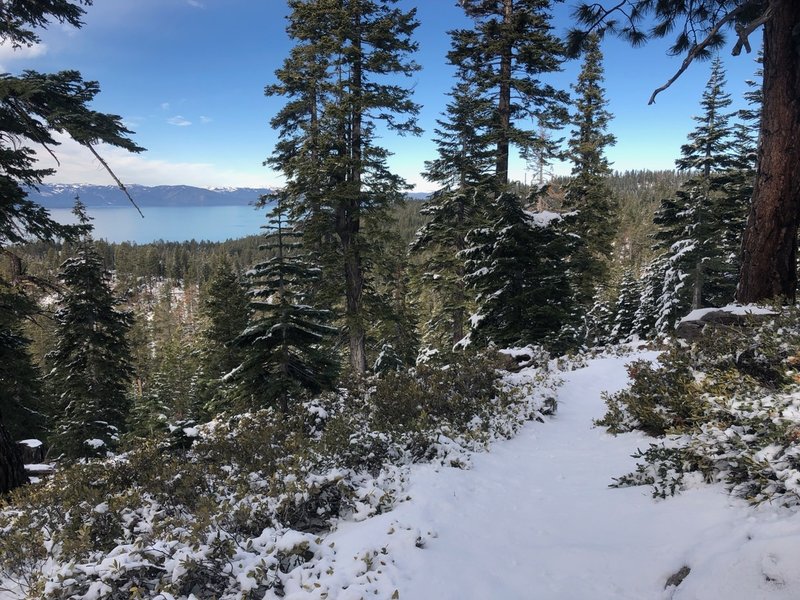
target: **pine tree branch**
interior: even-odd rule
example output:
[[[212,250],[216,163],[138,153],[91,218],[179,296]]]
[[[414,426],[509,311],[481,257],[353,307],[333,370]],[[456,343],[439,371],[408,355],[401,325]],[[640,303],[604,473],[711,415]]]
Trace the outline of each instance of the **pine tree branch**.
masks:
[[[766,23],[772,17],[773,9],[773,4],[770,2],[762,15],[744,26],[740,25],[736,26],[736,32],[739,39],[731,52],[733,56],[739,56],[743,47],[748,54],[751,52],[751,46],[749,40],[749,36],[758,28]]]
[[[106,170],[110,174],[117,184],[119,188],[127,197],[132,204],[137,210],[143,219],[144,215],[141,210],[132,197],[126,187],[116,175],[105,160],[102,158],[89,141],[82,144],[85,145]]]
[[[14,112],[30,125],[30,129],[29,134],[33,136],[35,142],[39,143],[50,155],[60,168],[61,164],[55,153],[51,150],[47,143],[40,138],[40,136],[36,135],[36,130],[40,125],[22,108],[18,105],[15,99],[9,98],[8,101],[8,106],[10,106]]]
[[[750,5],[747,3],[739,6],[729,12],[714,25],[709,32],[704,40],[695,45],[685,58],[681,66],[675,74],[662,86],[656,89],[652,94],[648,102],[648,106],[654,104],[657,95],[672,86],[709,44],[711,44],[715,37],[719,33],[720,29],[731,21],[740,13]]]

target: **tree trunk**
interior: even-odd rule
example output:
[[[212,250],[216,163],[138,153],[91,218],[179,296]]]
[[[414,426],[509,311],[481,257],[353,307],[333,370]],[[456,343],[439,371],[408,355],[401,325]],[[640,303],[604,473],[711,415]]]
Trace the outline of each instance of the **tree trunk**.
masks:
[[[352,45],[353,53],[349,84],[351,100],[350,117],[348,190],[351,197],[346,199],[340,230],[344,260],[346,292],[346,317],[349,336],[350,356],[351,366],[356,374],[362,375],[366,373],[366,356],[362,301],[364,282],[363,268],[358,240],[360,225],[360,213],[363,160],[363,132],[362,128],[363,114],[362,98],[363,94],[363,70],[361,8],[359,1],[353,1]]]
[[[8,432],[0,420],[0,494],[4,494],[21,485],[28,483],[22,459],[16,444],[12,441]]]
[[[510,136],[511,120],[511,86],[513,54],[511,24],[513,12],[513,0],[503,0],[503,22],[504,26],[502,31],[505,38],[501,56],[498,113],[500,129],[497,145],[496,174],[498,184],[502,187],[508,183],[509,177]]]
[[[800,92],[800,3],[795,0],[772,2],[774,13],[764,28],[764,57],[763,110],[758,157],[758,167],[752,205],[742,243],[742,265],[736,298],[739,303],[750,303],[777,298],[794,303],[797,283],[796,266],[798,220],[800,205]]]

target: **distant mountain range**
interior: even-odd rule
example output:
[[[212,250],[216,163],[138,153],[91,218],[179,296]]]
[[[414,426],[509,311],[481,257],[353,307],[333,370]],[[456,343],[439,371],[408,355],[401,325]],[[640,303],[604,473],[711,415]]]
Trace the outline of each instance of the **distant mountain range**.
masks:
[[[255,203],[262,194],[270,193],[270,189],[242,188],[224,188],[210,189],[180,185],[151,186],[128,185],[127,189],[140,207],[168,206],[172,207],[187,206],[197,207],[206,206],[244,206]],[[29,191],[29,198],[47,208],[72,208],[77,195],[87,207],[121,207],[130,205],[128,198],[118,187],[111,185],[106,186],[82,184],[46,184]]]
[[[167,206],[171,207],[234,206],[243,206],[254,204],[262,195],[272,192],[266,188],[217,188],[211,189],[180,185],[148,186],[131,185],[126,186],[139,207]],[[84,184],[42,184],[38,190],[32,188],[29,192],[29,198],[47,208],[72,208],[77,195],[87,207],[120,207],[129,206],[129,200],[116,186],[110,185],[105,186]],[[426,199],[429,193],[414,193],[409,195],[409,199],[420,200]]]

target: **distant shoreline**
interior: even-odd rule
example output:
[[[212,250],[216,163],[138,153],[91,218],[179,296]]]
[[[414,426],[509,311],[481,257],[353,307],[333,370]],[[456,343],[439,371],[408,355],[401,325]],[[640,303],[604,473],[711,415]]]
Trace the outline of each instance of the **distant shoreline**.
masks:
[[[126,188],[140,207],[182,207],[191,208],[236,206],[240,207],[253,206],[263,196],[274,191],[268,188],[229,188],[211,189],[180,185],[168,186],[145,186],[133,184]],[[28,198],[48,209],[71,209],[77,196],[87,208],[121,208],[130,206],[130,200],[114,185],[105,186],[85,184],[44,184],[35,189],[28,189]],[[408,195],[408,200],[425,200],[429,193],[413,193]]]

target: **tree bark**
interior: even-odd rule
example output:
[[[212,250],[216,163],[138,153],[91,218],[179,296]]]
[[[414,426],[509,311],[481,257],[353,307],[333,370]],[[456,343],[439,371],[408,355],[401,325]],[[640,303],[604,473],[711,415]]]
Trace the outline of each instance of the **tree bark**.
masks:
[[[504,186],[508,183],[509,177],[510,138],[511,118],[511,87],[513,52],[513,41],[511,29],[513,10],[513,0],[503,0],[503,23],[502,34],[504,38],[500,66],[500,78],[498,108],[498,113],[500,129],[500,136],[497,143],[496,173],[497,181],[500,186]]]
[[[349,162],[348,185],[350,197],[346,199],[340,231],[344,260],[346,292],[346,318],[349,336],[350,356],[351,366],[356,374],[361,375],[366,374],[366,364],[365,331],[363,323],[363,308],[362,303],[364,279],[361,251],[358,241],[360,226],[360,216],[363,158],[363,132],[362,128],[363,114],[362,98],[363,94],[363,67],[361,10],[360,1],[354,0],[352,5],[353,17],[351,43],[354,57],[351,66],[349,85],[352,105],[350,111]]]
[[[752,205],[742,243],[742,264],[736,300],[744,304],[779,298],[786,302],[794,302],[797,284],[796,264],[798,223],[800,203],[800,3],[795,0],[779,0],[772,3],[774,13],[764,27],[764,58],[763,109],[758,157],[758,167]]]
[[[24,484],[28,483],[28,479],[25,473],[23,461],[16,444],[12,441],[8,432],[0,420],[0,495],[8,492]]]

